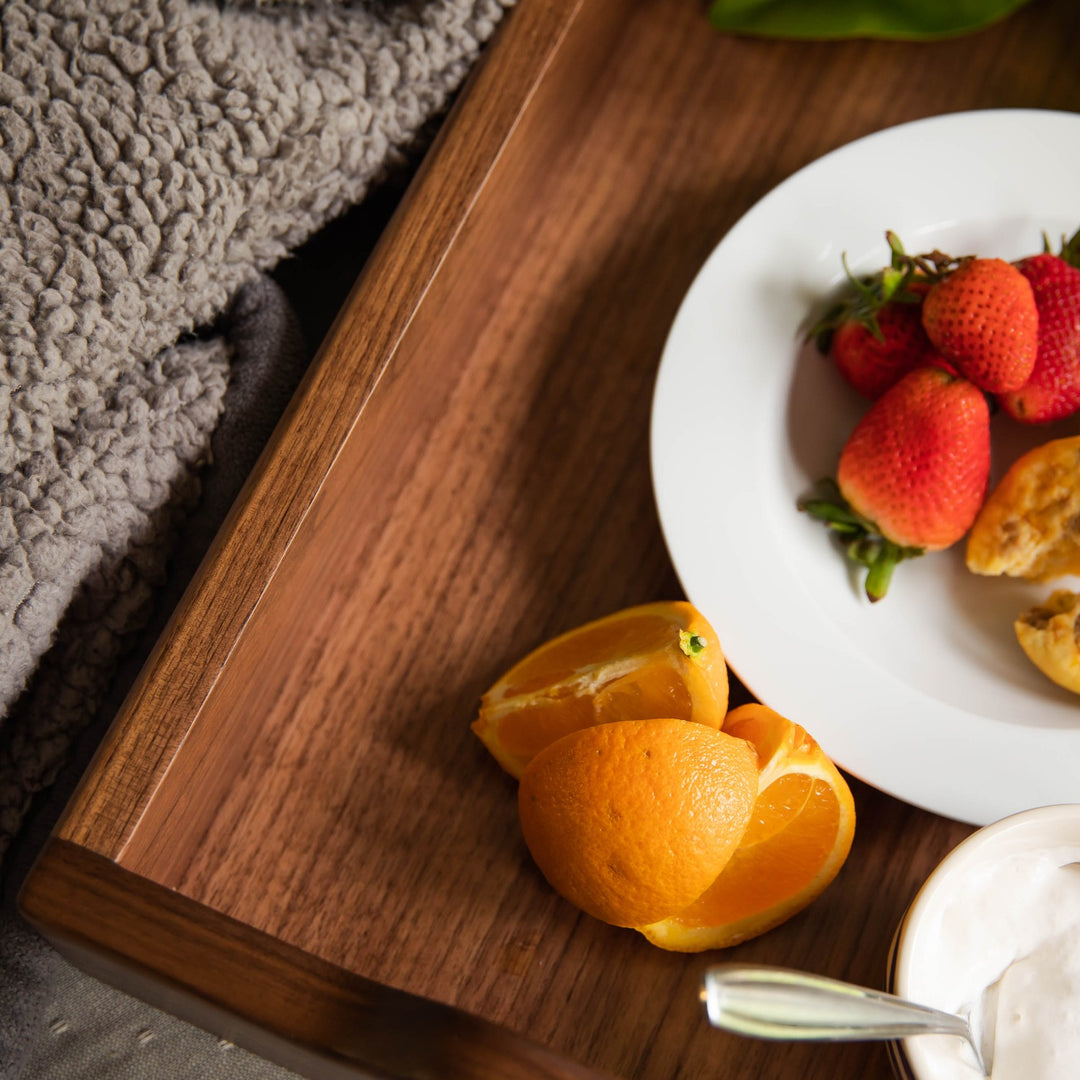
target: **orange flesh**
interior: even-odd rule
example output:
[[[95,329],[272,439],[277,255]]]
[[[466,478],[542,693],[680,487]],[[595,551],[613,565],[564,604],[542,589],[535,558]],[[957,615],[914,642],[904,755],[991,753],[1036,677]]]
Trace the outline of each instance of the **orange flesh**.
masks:
[[[506,770],[518,778],[529,760],[552,742],[584,727],[626,720],[662,717],[690,720],[720,729],[727,706],[728,680],[724,655],[711,627],[689,602],[655,602],[620,611],[548,641],[513,666],[483,696],[473,730]]]
[[[572,690],[564,686],[555,686],[547,695],[540,695],[509,713],[500,721],[499,731],[502,744],[510,753],[530,757],[561,736],[585,726],[618,720],[626,716],[690,718],[691,700],[684,683],[665,658],[653,660],[605,684],[591,697],[574,696]]]
[[[500,696],[504,698],[527,696],[550,686],[578,678],[581,672],[580,663],[583,656],[596,657],[593,667],[665,648],[671,637],[672,625],[670,619],[657,616],[638,616],[633,619],[606,620],[554,641],[547,647],[532,654],[513,669],[514,682],[507,686]]]

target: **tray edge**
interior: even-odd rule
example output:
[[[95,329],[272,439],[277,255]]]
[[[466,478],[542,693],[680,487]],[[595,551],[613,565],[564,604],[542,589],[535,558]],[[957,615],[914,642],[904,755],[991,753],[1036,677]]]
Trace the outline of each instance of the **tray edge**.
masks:
[[[379,383],[505,147],[583,5],[583,0],[521,0],[500,26],[451,111],[206,556],[149,657],[53,832],[56,836],[119,860],[143,813],[164,777],[320,490],[323,481]]]

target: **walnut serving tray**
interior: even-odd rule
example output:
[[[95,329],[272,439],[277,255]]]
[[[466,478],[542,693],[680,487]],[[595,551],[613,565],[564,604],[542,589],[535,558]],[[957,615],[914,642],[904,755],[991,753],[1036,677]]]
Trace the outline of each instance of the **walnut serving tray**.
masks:
[[[783,927],[724,955],[673,955],[580,914],[553,893],[532,865],[517,828],[514,786],[468,730],[481,692],[515,659],[549,636],[625,605],[680,594],[656,521],[647,460],[650,395],[662,345],[684,292],[723,233],[774,184],[832,148],[889,125],[941,112],[1003,105],[1080,110],[1074,51],[1080,10],[1066,0],[1033,3],[990,31],[937,44],[776,42],[719,36],[695,0],[519,0],[463,93],[24,889],[22,910],[68,957],[106,980],[312,1077],[817,1078],[889,1076],[881,1045],[806,1046],[745,1041],[708,1029],[697,994],[703,969],[718,959],[779,963],[881,987],[892,933],[926,873],[969,830],[854,783],[859,823],[851,859],[821,900]]]

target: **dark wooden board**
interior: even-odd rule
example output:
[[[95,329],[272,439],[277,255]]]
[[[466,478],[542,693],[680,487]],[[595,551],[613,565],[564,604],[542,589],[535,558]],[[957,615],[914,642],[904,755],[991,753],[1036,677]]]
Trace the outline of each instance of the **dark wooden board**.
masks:
[[[630,1078],[888,1076],[881,1046],[810,1047],[741,1041],[708,1029],[696,994],[702,970],[717,956],[676,956],[583,916],[553,894],[530,862],[517,830],[513,785],[468,731],[479,694],[517,657],[552,634],[631,603],[680,594],[657,524],[649,478],[648,425],[651,389],[664,339],[682,296],[711,248],[757,199],[803,165],[851,139],[906,120],[959,109],[1012,106],[1080,109],[1074,52],[1080,9],[1067,2],[1035,2],[994,29],[937,44],[767,42],[716,35],[693,0],[520,0],[445,125],[204,565],[137,683],[24,891],[23,911],[76,960],[130,989],[316,1076],[577,1076],[588,1070]],[[854,851],[836,883],[805,914],[723,957],[785,964],[882,986],[890,939],[906,905],[937,860],[969,830],[854,783],[859,819]]]

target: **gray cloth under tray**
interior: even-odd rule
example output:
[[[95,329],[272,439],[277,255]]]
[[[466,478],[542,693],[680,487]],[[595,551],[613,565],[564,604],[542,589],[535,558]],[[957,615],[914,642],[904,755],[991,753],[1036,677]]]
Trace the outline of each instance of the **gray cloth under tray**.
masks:
[[[286,303],[265,272],[421,152],[438,118],[512,0],[220,0],[7,0],[0,8],[0,884],[0,1076],[77,1076],[78,1050],[48,1074],[28,1050],[55,1020],[72,1048],[77,1023],[49,1014],[63,983],[83,999],[100,991],[71,972],[13,915],[13,891],[39,839],[29,827],[59,791],[55,779],[73,771],[119,702],[112,697],[160,624],[192,559],[212,534],[295,381],[306,355],[290,327]],[[100,1077],[171,1076],[120,1058]],[[227,1055],[222,1075],[249,1076]],[[176,564],[168,561],[187,523]],[[219,1076],[209,1057],[200,1075]]]
[[[15,915],[16,892],[110,720],[221,523],[305,368],[310,355],[286,295],[270,278],[262,277],[242,287],[221,324],[220,344],[229,354],[230,377],[221,418],[209,443],[214,466],[205,471],[199,503],[178,529],[165,584],[156,592],[152,615],[136,646],[120,662],[98,714],[76,740],[52,788],[30,810],[8,854],[4,889],[0,899],[0,1079],[11,1080],[286,1080],[294,1076],[215,1036],[193,1027],[106,986],[69,965]]]

